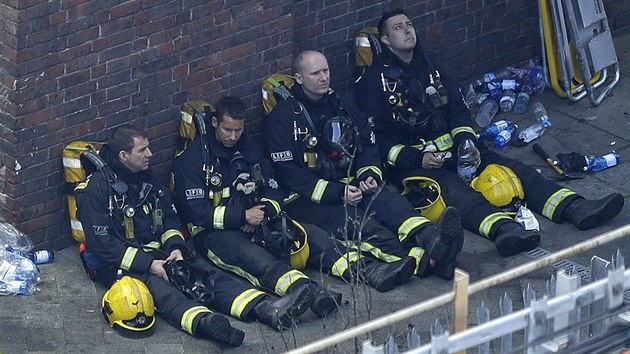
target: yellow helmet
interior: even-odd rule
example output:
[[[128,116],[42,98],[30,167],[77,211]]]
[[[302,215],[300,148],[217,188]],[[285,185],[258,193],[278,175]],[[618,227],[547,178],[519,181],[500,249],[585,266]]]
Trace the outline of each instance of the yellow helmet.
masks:
[[[295,240],[291,249],[290,261],[292,268],[300,270],[304,269],[310,255],[310,248],[308,242],[308,237],[307,233],[303,227],[296,221],[292,220],[294,225],[297,229],[297,239]]]
[[[155,320],[154,313],[155,309],[152,296],[147,287],[141,280],[127,276],[123,276],[120,280],[113,284],[109,290],[104,295],[102,301],[102,313],[109,325],[121,331],[121,334],[133,336],[144,335],[151,335]]]
[[[402,180],[403,190],[402,195],[406,196],[411,203],[420,213],[423,216],[430,220],[431,222],[436,223],[440,217],[446,206],[441,194],[441,189],[439,184],[431,178],[418,176],[414,176],[412,177],[408,177]]]
[[[478,176],[472,180],[471,187],[482,194],[491,204],[502,208],[507,206],[511,207],[516,203],[522,203],[525,197],[523,188],[520,180],[516,174],[508,167],[496,164],[489,164]]]

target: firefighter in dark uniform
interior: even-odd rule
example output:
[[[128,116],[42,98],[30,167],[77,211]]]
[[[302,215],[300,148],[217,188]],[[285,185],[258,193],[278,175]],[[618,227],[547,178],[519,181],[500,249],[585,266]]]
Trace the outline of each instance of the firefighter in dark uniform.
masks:
[[[187,250],[174,205],[168,190],[164,188],[157,175],[148,169],[151,154],[146,133],[130,125],[124,125],[115,130],[108,144],[103,146],[96,163],[97,171],[75,188],[78,216],[85,233],[86,250],[82,253],[87,266],[96,281],[108,287],[115,281],[118,270],[145,283],[151,294],[158,312],[169,321],[193,336],[215,340],[221,343],[234,346],[240,345],[244,337],[243,332],[233,327],[225,316],[212,312],[208,307],[244,320],[258,320],[279,330],[291,326],[293,317],[303,309],[308,293],[292,298],[282,299],[254,288],[248,283],[201,260],[197,261]],[[202,297],[203,304],[190,299],[170,282],[166,270],[170,263],[184,260],[195,265],[204,276],[203,283],[209,293]]]
[[[290,97],[286,100],[280,100],[265,120],[264,139],[277,176],[285,189],[299,196],[287,205],[288,213],[298,220],[317,225],[340,238],[356,239],[362,232],[360,247],[380,259],[391,262],[406,256],[413,256],[417,261],[416,276],[428,275],[431,271],[444,278],[452,278],[456,257],[462,246],[463,233],[457,210],[453,208],[446,209],[436,226],[420,215],[403,197],[382,187],[382,178],[376,140],[369,123],[351,102],[329,89],[330,78],[328,64],[324,55],[315,51],[304,51],[297,56],[293,66],[296,84],[290,90]],[[367,218],[368,213],[374,213],[374,217]],[[362,225],[355,224],[360,217]]]
[[[456,172],[456,149],[463,140],[472,139],[480,152],[480,159],[477,171],[481,171],[490,164],[506,165],[520,178],[524,191],[524,197],[528,207],[555,222],[568,221],[581,230],[592,228],[612,218],[620,212],[625,202],[620,194],[612,194],[600,200],[589,201],[572,191],[544,178],[532,168],[516,160],[504,157],[477,143],[470,114],[456,83],[438,62],[431,60],[416,43],[416,35],[412,23],[401,9],[383,14],[378,26],[382,55],[375,55],[374,63],[359,80],[355,88],[356,103],[375,120],[375,131],[378,136],[382,158],[386,161],[388,177],[400,185],[403,179],[410,176],[424,176],[434,179],[440,184],[446,204],[457,207],[462,214],[462,222],[465,228],[494,242],[499,252],[505,257],[536,248],[541,237],[538,232],[525,230],[501,209],[493,205],[459,178]],[[452,152],[453,159],[445,161],[441,158],[445,152]]]

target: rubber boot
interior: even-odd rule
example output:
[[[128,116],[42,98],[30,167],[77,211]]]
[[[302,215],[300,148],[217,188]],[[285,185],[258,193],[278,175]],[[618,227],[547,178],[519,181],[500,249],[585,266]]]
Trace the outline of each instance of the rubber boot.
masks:
[[[220,314],[211,313],[203,316],[200,320],[195,333],[199,337],[216,341],[216,342],[234,347],[240,346],[244,339],[244,332],[236,328],[232,327],[228,319],[224,316]]]
[[[565,209],[561,215],[562,220],[571,222],[578,230],[586,230],[594,228],[600,224],[613,218],[621,211],[624,205],[624,199],[622,195],[617,193],[613,193],[604,198],[597,200],[587,200],[583,198],[578,198],[572,201]]]
[[[342,294],[325,288],[320,286],[316,289],[311,306],[311,310],[319,317],[323,318],[329,315],[329,314],[338,310],[338,306],[341,304],[342,298]]]
[[[519,223],[510,221],[500,225],[494,233],[493,237],[495,245],[501,256],[506,257],[518,254],[525,251],[529,251],[537,247],[540,242],[540,234],[538,231],[530,230],[525,230]]]
[[[370,286],[380,292],[387,292],[402,284],[406,283],[413,274],[417,263],[413,257],[405,257],[399,261],[390,263],[386,263],[373,260],[365,260],[363,269],[360,273]]]
[[[260,301],[253,309],[253,315],[254,319],[269,326],[278,331],[281,331],[292,327],[293,322],[300,316],[310,308],[316,286],[311,283],[307,283],[292,291],[282,298],[278,298],[269,296]]]
[[[447,207],[442,214],[436,224],[427,226],[420,233],[416,235],[416,240],[419,246],[423,248],[426,252],[423,258],[427,256],[435,261],[436,267],[432,270],[434,274],[447,279],[451,269],[454,271],[457,256],[463,247],[464,235],[459,211],[453,207]],[[425,272],[416,275],[422,276]]]

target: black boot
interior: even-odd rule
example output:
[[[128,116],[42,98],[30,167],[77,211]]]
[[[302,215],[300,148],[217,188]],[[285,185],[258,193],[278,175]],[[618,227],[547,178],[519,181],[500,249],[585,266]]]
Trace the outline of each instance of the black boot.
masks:
[[[244,332],[236,328],[232,327],[228,319],[224,316],[220,314],[210,313],[201,318],[197,327],[195,334],[200,337],[216,341],[223,344],[235,347],[239,346],[243,342],[244,336]]]
[[[500,225],[494,233],[494,242],[497,249],[502,256],[506,257],[518,254],[525,251],[529,251],[537,247],[540,242],[540,234],[538,231],[530,230],[525,230],[519,223],[510,221]]]
[[[278,331],[290,328],[296,319],[309,309],[314,293],[316,286],[311,283],[306,283],[286,295],[285,297],[279,298],[269,296],[259,302],[253,309],[253,318],[258,321],[267,325]]]
[[[464,237],[460,214],[456,208],[452,207],[447,207],[435,225],[428,226],[416,235],[416,240],[419,246],[423,248],[426,252],[423,258],[428,257],[435,260],[436,268],[445,269],[444,273],[447,274],[449,269],[455,267],[457,254],[462,250]]]
[[[562,220],[571,222],[578,230],[585,230],[593,228],[604,222],[609,220],[616,216],[622,209],[624,205],[624,199],[622,195],[617,193],[613,193],[604,198],[597,200],[587,200],[583,198],[578,198],[572,201],[565,209],[561,215]]]
[[[416,263],[414,257],[405,257],[399,261],[390,263],[386,263],[373,260],[365,260],[364,267],[360,273],[370,286],[380,292],[386,292],[393,289],[397,286],[406,283],[413,274],[415,269]]]
[[[320,317],[323,318],[327,316],[332,312],[337,311],[338,307],[341,303],[342,299],[342,294],[325,288],[320,286],[317,289],[313,297],[313,300],[311,304],[311,310]]]

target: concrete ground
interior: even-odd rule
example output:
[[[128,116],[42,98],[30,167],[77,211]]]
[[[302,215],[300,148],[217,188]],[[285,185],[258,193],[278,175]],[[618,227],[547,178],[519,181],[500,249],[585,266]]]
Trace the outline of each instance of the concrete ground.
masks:
[[[162,318],[158,318],[155,335],[147,339],[128,339],[119,335],[107,326],[100,313],[100,301],[105,289],[95,286],[84,273],[78,255],[78,245],[56,252],[56,262],[40,266],[42,278],[33,296],[0,296],[0,354],[47,352],[72,353],[154,353],[204,353],[282,352],[314,341],[374,318],[391,313],[451,290],[452,283],[435,278],[413,279],[405,286],[383,294],[361,287],[352,288],[339,280],[310,273],[315,278],[344,294],[344,303],[338,314],[322,320],[308,312],[292,330],[279,333],[255,323],[246,323],[233,319],[232,323],[247,333],[243,345],[234,349],[223,348],[210,341],[196,339],[174,328]],[[552,154],[574,151],[602,156],[614,149],[621,155],[621,164],[608,170],[588,175],[583,179],[559,182],[565,186],[589,198],[598,198],[613,192],[621,193],[630,205],[630,163],[630,82],[630,34],[615,36],[615,46],[621,65],[621,79],[612,96],[605,99],[600,106],[593,107],[587,99],[574,103],[559,97],[550,89],[531,99],[545,104],[554,125],[538,141]],[[472,283],[532,260],[525,254],[504,259],[499,256],[493,244],[467,232],[464,248],[459,257],[459,267],[469,273]],[[516,310],[523,308],[521,293],[528,283],[540,296],[553,269],[549,268],[500,285],[470,298],[469,325],[476,324],[476,307],[482,301],[490,307],[491,318],[497,317],[498,300],[505,292],[511,296]],[[541,247],[553,252],[630,223],[630,206],[626,205],[621,214],[611,221],[592,230],[579,232],[569,224],[555,224],[539,216],[542,233]],[[410,323],[418,328],[424,343],[428,341],[430,326],[438,318],[448,327],[451,313],[450,306],[434,310],[373,334],[376,345],[390,334],[396,334],[398,343],[405,349],[404,333]],[[558,177],[529,147],[507,147],[500,152],[538,168],[547,177]],[[587,251],[571,259],[586,266],[594,255],[608,259],[617,248],[627,253],[630,248],[630,237]],[[510,118],[524,128],[534,122],[531,113],[523,115],[501,113],[498,118]],[[329,352],[355,352],[353,343],[346,343]]]

